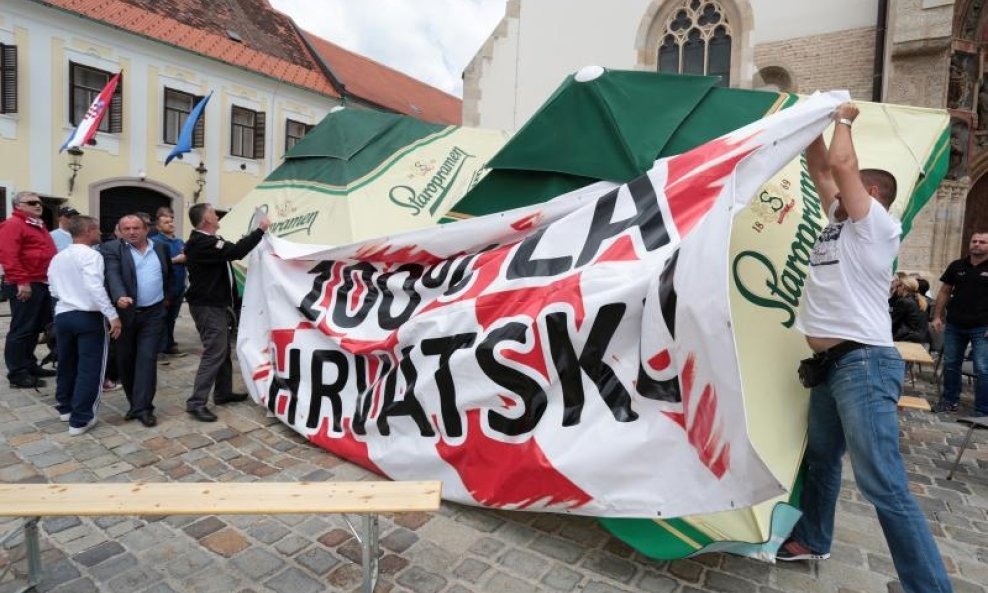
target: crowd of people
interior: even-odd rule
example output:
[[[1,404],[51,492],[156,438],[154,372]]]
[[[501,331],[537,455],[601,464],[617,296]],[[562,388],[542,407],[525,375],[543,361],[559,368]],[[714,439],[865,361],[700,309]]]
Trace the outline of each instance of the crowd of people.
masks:
[[[230,265],[256,247],[270,223],[265,216],[256,229],[234,244],[217,235],[220,225],[215,209],[207,204],[195,204],[188,212],[194,229],[187,243],[175,235],[174,211],[160,207],[154,220],[142,212],[125,215],[117,222],[112,240],[101,242],[100,221],[66,206],[59,210],[58,227],[49,233],[41,217],[44,208],[39,194],[24,190],[14,196],[12,215],[0,224],[0,264],[4,274],[3,291],[10,303],[11,316],[4,354],[11,388],[38,388],[46,386],[46,379],[55,378],[55,407],[61,421],[67,422],[69,435],[81,435],[95,425],[102,392],[122,388],[128,402],[127,420],[136,420],[150,428],[157,424],[154,402],[160,358],[184,356],[175,340],[175,326],[183,301],[187,301],[203,346],[203,355],[186,409],[193,418],[208,423],[218,419],[208,407],[210,392],[215,406],[247,400],[247,394],[233,391],[230,328],[236,321],[239,297]],[[55,337],[56,369],[44,368],[35,354],[42,332]]]

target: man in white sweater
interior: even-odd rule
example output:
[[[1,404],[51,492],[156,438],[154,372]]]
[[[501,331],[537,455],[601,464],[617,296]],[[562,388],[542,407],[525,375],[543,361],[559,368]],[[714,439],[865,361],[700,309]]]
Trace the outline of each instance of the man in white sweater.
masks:
[[[55,309],[55,329],[59,363],[56,381],[56,406],[61,420],[69,422],[69,434],[75,436],[83,434],[96,423],[96,413],[101,395],[107,348],[107,334],[115,340],[121,331],[121,321],[107,294],[104,284],[104,262],[101,254],[93,248],[100,240],[99,222],[90,216],[76,216],[70,222],[67,229],[74,243],[53,257],[48,272],[50,289],[57,302]],[[106,325],[109,320],[109,333]]]

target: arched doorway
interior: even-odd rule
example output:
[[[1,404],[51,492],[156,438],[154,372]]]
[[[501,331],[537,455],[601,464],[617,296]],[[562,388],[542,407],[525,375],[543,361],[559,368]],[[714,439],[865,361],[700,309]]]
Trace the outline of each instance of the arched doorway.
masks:
[[[108,178],[89,186],[90,213],[99,219],[103,239],[112,238],[115,225],[123,215],[141,212],[147,213],[152,220],[158,208],[169,207],[175,212],[176,234],[181,237],[185,210],[185,203],[181,194],[169,186],[152,180],[135,177]]]
[[[172,207],[172,201],[170,197],[155,190],[147,187],[133,186],[117,186],[102,191],[99,196],[100,204],[99,217],[101,234],[104,240],[113,239],[113,230],[120,218],[125,215],[141,212],[147,213],[152,222],[159,207]]]
[[[961,249],[962,255],[966,255],[970,237],[976,231],[988,231],[988,173],[981,176],[968,193],[965,208]]]

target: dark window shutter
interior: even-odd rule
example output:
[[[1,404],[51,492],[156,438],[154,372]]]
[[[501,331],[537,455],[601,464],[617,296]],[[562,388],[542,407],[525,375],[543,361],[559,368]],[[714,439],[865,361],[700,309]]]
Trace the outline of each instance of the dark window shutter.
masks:
[[[265,158],[264,145],[265,147],[265,128],[266,114],[263,112],[256,112],[255,117],[254,156],[255,159],[261,159]]]
[[[122,95],[123,89],[123,79],[121,75],[111,101],[109,111],[106,117],[109,117],[109,133],[122,133],[123,129],[123,99]]]
[[[77,68],[76,64],[70,62],[69,67],[70,71],[69,90],[68,113],[70,125],[74,126],[78,124],[76,120],[74,107],[75,103],[76,81]]]
[[[192,148],[200,148],[204,146],[204,127],[206,114],[204,108],[193,130]],[[193,102],[193,109],[196,104],[204,98],[198,95]]]
[[[0,102],[0,113],[17,113],[17,47],[9,45],[0,44],[0,96],[2,96],[2,102]]]

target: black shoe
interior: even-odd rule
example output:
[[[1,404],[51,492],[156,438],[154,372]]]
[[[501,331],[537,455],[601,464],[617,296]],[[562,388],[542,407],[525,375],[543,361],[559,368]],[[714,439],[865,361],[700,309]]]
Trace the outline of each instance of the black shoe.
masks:
[[[25,376],[16,377],[10,379],[10,387],[15,389],[24,388],[36,388],[44,387],[47,383],[42,379],[32,375],[27,375]]]
[[[32,376],[37,377],[53,377],[57,376],[57,371],[52,369],[45,369],[41,367],[36,367],[29,371]]]
[[[207,408],[205,407],[187,410],[187,413],[194,417],[197,420],[203,422],[214,422],[218,420],[218,417]]]
[[[156,416],[151,412],[146,412],[138,416],[138,418],[142,424],[146,427],[152,427],[156,426],[157,422]]]
[[[247,400],[248,396],[248,393],[241,393],[231,392],[230,394],[224,395],[214,395],[214,401],[215,405],[223,405],[231,403],[241,402]]]

